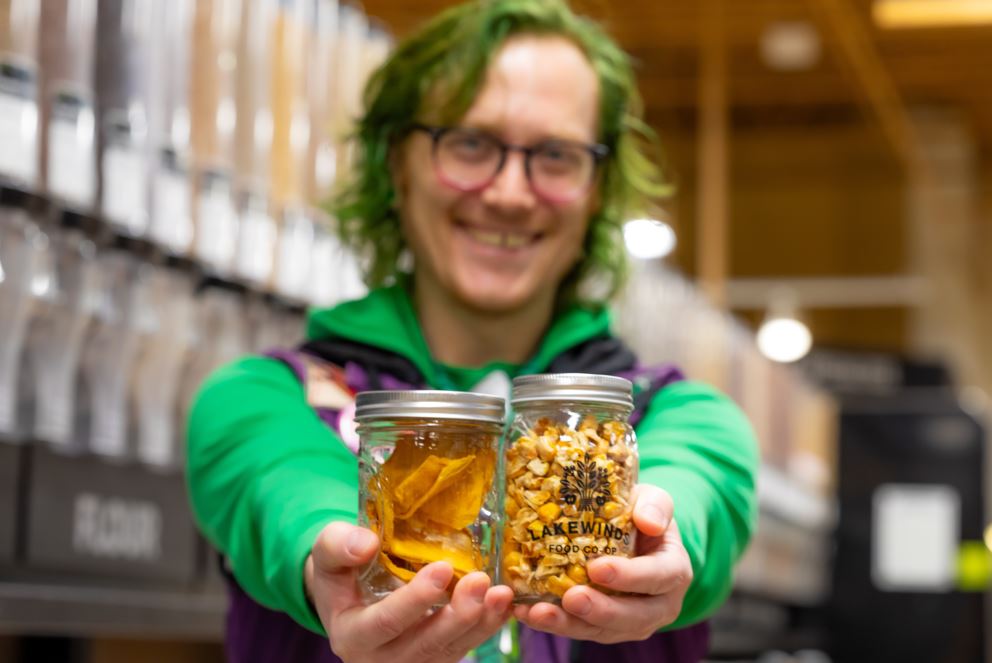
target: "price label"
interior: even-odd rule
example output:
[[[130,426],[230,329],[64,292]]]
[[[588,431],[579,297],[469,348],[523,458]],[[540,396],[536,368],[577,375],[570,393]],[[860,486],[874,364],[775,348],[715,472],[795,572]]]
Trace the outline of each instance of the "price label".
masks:
[[[135,465],[122,465],[90,456],[67,455],[50,451],[42,446],[33,455],[29,474],[23,477],[31,487],[30,495],[23,506],[24,562],[28,568],[58,573],[175,583],[185,583],[193,579],[196,569],[197,536],[189,516],[183,478],[177,474],[150,471]]]

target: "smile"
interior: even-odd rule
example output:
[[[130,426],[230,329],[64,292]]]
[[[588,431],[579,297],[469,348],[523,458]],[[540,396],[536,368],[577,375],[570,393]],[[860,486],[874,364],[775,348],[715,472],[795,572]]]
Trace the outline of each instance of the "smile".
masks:
[[[541,233],[530,233],[506,230],[474,227],[459,223],[458,226],[474,241],[487,246],[506,249],[517,249],[531,245],[541,238]]]

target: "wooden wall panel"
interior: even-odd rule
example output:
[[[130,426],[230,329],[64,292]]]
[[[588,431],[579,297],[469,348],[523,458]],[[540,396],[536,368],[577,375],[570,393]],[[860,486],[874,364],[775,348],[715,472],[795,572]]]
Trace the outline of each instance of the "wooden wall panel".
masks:
[[[803,319],[811,331],[817,345],[821,347],[903,353],[909,350],[908,333],[911,316],[911,310],[903,307],[871,309],[862,308],[852,309],[808,309],[803,311]],[[757,330],[764,318],[765,311],[734,311],[748,322],[752,329]]]
[[[732,134],[729,244],[731,277],[818,276],[859,276],[903,273],[907,269],[904,177],[901,169],[868,125],[845,125],[809,128],[736,130]],[[657,127],[678,188],[669,206],[673,210],[680,242],[674,261],[682,269],[693,274],[696,266],[691,249],[695,242],[695,156],[692,151],[693,127],[678,124],[669,117],[670,123]]]

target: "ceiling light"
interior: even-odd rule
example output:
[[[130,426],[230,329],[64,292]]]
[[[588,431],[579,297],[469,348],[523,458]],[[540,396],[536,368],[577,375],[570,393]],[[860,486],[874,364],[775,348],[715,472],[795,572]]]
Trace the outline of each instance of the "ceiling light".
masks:
[[[808,327],[800,321],[798,293],[794,289],[783,287],[771,290],[768,294],[768,305],[766,317],[758,332],[757,343],[759,350],[768,358],[776,362],[789,363],[797,361],[808,353],[812,345],[812,336]]]
[[[812,336],[807,326],[795,318],[771,318],[764,322],[758,332],[757,343],[760,351],[768,358],[776,362],[787,363],[795,362],[805,356],[810,350],[812,343]]]
[[[988,0],[875,0],[873,7],[873,17],[876,24],[883,28],[928,28],[982,25],[992,24],[992,2]]]
[[[630,220],[624,226],[623,231],[625,243],[629,253],[636,258],[645,260],[662,258],[670,254],[676,246],[677,240],[675,233],[669,224],[658,220],[645,218]]]

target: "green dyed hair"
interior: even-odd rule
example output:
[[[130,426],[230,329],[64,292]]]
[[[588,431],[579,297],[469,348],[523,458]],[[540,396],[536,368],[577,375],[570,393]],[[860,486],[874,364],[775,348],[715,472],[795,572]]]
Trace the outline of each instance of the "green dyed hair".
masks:
[[[369,80],[364,96],[366,110],[357,127],[356,169],[332,204],[343,241],[366,260],[366,283],[373,288],[386,284],[398,277],[400,256],[405,248],[390,170],[390,151],[417,120],[426,98],[441,110],[438,119],[453,124],[469,109],[484,80],[490,60],[509,36],[523,33],[562,36],[580,47],[598,76],[600,96],[599,141],[610,148],[610,156],[602,163],[599,184],[600,206],[590,220],[582,258],[565,278],[557,295],[559,305],[574,303],[601,303],[616,294],[626,280],[627,262],[621,226],[631,215],[646,213],[652,200],[666,195],[670,190],[647,151],[658,146],[653,133],[642,120],[642,104],[629,58],[595,22],[575,14],[564,0],[476,0],[443,11],[399,46]],[[581,296],[586,284],[593,284],[596,296]]]

